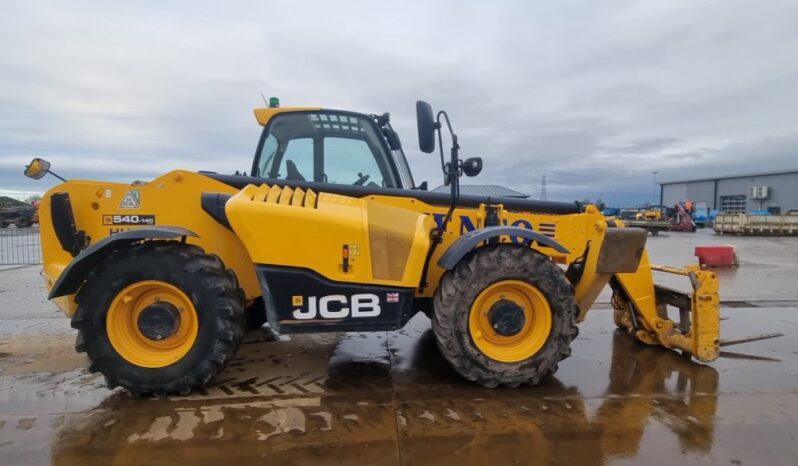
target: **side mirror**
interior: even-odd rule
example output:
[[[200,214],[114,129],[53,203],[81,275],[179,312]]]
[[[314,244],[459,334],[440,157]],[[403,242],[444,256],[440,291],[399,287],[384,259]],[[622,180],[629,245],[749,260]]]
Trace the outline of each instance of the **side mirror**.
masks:
[[[427,102],[421,101],[417,101],[416,104],[417,120],[419,143],[420,151],[427,153],[432,153],[435,149],[435,131],[440,126],[435,121],[432,108]]]
[[[479,157],[473,157],[469,158],[462,162],[462,169],[464,174],[469,177],[473,177],[478,175],[482,171],[483,165],[483,160]]]
[[[51,164],[47,161],[40,158],[34,158],[31,162],[26,168],[24,172],[25,176],[35,180],[38,180],[45,176],[48,172]]]

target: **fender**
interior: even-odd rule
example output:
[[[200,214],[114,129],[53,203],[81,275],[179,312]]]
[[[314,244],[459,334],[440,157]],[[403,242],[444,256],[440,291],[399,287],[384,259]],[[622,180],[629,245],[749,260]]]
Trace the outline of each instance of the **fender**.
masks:
[[[48,299],[71,294],[77,292],[89,272],[112,252],[123,246],[145,239],[166,239],[191,236],[198,237],[198,235],[192,231],[184,228],[171,226],[138,228],[114,234],[103,239],[81,251],[68,265],[60,275],[50,291]]]
[[[492,226],[484,228],[472,230],[459,238],[442,254],[438,261],[438,266],[451,271],[461,259],[470,251],[481,242],[504,235],[520,237],[534,241],[543,246],[550,247],[561,253],[569,253],[569,250],[553,239],[532,230],[519,227],[509,226]]]

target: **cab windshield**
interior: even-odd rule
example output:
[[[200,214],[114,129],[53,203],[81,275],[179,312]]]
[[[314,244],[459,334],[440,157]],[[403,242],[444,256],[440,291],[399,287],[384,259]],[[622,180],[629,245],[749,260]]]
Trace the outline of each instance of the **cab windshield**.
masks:
[[[384,139],[371,118],[361,115],[341,112],[320,111],[279,114],[273,117],[265,129],[262,143],[253,168],[253,176],[290,181],[304,181],[394,188],[398,186]]]

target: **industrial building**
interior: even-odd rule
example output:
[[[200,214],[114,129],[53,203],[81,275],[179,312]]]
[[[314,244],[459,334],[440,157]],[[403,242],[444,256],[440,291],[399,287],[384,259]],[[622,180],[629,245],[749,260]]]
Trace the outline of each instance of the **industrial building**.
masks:
[[[769,172],[668,181],[660,182],[660,204],[667,206],[672,206],[679,202],[689,199],[696,203],[705,203],[709,209],[716,209],[723,212],[743,212],[766,211],[772,214],[780,214],[792,210],[798,210],[798,170],[786,170],[788,171]]]

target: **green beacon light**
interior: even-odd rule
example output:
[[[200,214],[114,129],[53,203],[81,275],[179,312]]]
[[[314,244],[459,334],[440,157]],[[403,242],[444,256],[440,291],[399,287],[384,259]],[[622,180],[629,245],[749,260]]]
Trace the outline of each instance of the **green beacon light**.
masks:
[[[276,108],[280,107],[280,105],[279,98],[275,97],[270,97],[269,100],[269,108]]]

